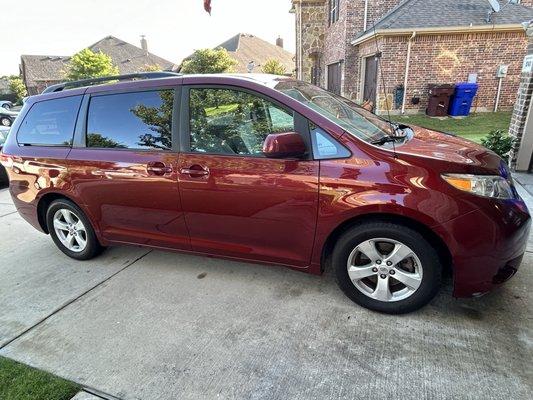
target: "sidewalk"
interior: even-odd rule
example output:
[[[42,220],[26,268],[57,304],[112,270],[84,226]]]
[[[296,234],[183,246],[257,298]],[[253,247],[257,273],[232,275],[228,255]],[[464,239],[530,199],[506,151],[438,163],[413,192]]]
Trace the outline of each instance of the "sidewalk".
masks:
[[[514,179],[524,187],[529,193],[529,194],[533,196],[533,173],[513,173],[513,175]],[[530,211],[533,212],[533,207],[529,207]]]

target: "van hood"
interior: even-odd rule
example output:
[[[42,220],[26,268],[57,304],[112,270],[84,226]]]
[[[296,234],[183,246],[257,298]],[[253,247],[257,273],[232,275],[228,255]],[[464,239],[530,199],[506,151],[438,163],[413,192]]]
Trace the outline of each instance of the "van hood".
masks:
[[[397,154],[407,154],[459,164],[467,168],[472,167],[476,169],[481,168],[496,172],[501,171],[503,160],[493,152],[480,145],[469,140],[458,137],[451,134],[435,131],[420,127],[410,126],[414,133],[413,137],[404,144],[396,147]]]

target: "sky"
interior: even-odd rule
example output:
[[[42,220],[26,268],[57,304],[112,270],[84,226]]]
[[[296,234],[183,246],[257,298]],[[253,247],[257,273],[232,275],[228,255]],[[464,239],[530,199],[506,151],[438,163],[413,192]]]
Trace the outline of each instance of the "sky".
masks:
[[[196,49],[213,47],[238,33],[249,33],[273,43],[279,35],[284,39],[286,49],[294,53],[295,46],[294,15],[289,13],[291,0],[212,0],[212,12],[211,16],[203,10],[203,0],[17,0],[4,5],[0,18],[0,24],[3,39],[0,48],[0,75],[18,74],[21,54],[48,55],[71,55],[110,34],[140,47],[140,35],[146,35],[149,51],[161,57],[177,63]]]

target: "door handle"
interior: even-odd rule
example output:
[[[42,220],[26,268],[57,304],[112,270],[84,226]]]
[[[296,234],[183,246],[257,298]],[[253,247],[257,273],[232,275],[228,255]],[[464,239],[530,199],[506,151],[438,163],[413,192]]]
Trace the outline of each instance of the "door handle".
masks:
[[[199,177],[208,176],[210,172],[208,168],[203,167],[199,165],[194,165],[188,168],[182,168],[180,169],[180,173],[184,175],[188,175],[191,177]]]
[[[161,162],[149,162],[146,168],[148,173],[152,175],[162,176],[163,175],[172,173],[172,167],[168,166]]]

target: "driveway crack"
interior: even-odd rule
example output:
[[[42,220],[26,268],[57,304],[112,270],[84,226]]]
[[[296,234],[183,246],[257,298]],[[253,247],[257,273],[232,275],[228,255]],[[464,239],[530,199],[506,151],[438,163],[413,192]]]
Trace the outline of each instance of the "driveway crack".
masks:
[[[150,250],[135,259],[131,262],[125,265],[125,266],[95,285],[86,290],[79,295],[74,298],[69,300],[33,325],[29,327],[17,335],[0,346],[0,351],[24,335],[40,325],[52,317],[56,314],[75,302],[94,290],[114,277],[153,251]]]

